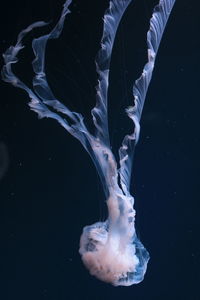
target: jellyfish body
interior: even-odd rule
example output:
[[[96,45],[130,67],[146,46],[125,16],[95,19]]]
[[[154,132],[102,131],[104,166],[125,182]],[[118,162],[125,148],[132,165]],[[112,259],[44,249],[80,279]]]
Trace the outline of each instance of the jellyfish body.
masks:
[[[56,120],[72,135],[79,140],[91,157],[95,165],[101,180],[107,201],[108,213],[108,219],[104,222],[99,222],[84,228],[80,241],[80,254],[85,265],[89,270],[91,274],[104,281],[116,285],[131,285],[143,280],[149,258],[149,254],[137,237],[135,229],[135,220],[134,199],[129,192],[133,156],[140,132],[140,120],[147,91],[152,75],[156,56],[166,23],[176,0],[161,0],[154,10],[147,35],[148,55],[148,61],[145,65],[141,76],[135,83],[133,87],[133,105],[126,110],[128,116],[133,122],[133,133],[125,136],[119,151],[119,169],[117,165],[117,161],[111,149],[109,137],[108,124],[107,95],[109,79],[110,58],[117,29],[121,19],[131,0],[110,0],[109,6],[104,15],[103,35],[101,41],[101,46],[96,59],[96,67],[99,78],[97,88],[96,105],[91,112],[95,129],[95,134],[91,134],[85,123],[83,116],[79,113],[71,111],[54,96],[48,84],[45,71],[45,53],[48,40],[58,38],[61,34],[66,16],[70,13],[69,6],[73,0],[66,0],[59,21],[50,33],[33,40],[32,45],[35,56],[32,66],[35,73],[33,80],[33,89],[28,88],[12,71],[12,64],[17,63],[17,55],[23,47],[22,40],[27,33],[36,27],[45,26],[46,22],[37,22],[31,25],[19,34],[16,45],[9,48],[3,56],[5,64],[2,70],[3,80],[25,90],[28,94],[31,100],[29,104],[30,108],[37,113],[40,118],[48,117]]]
[[[112,195],[107,201],[109,209],[109,219],[105,222],[99,222],[90,226],[86,226],[83,231],[80,242],[80,253],[85,266],[89,269],[91,274],[104,281],[111,283],[116,286],[121,285],[128,286],[142,281],[147,267],[147,263],[149,259],[149,254],[137,237],[135,231],[134,221],[135,219],[135,212],[132,207],[130,199],[125,199],[125,196],[116,195],[117,199]],[[116,203],[121,203],[120,208]],[[128,206],[123,204],[127,202]]]

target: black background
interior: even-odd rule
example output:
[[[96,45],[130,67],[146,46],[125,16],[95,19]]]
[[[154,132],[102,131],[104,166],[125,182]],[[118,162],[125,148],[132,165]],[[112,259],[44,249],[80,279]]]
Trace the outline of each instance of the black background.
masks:
[[[200,14],[197,1],[177,0],[161,43],[151,84],[147,96],[141,124],[141,134],[135,157],[131,190],[136,200],[137,217],[136,224],[138,234],[151,256],[144,281],[138,285],[129,287],[113,287],[93,278],[84,267],[78,254],[79,240],[83,227],[106,217],[105,200],[97,174],[89,157],[78,142],[54,121],[49,119],[38,120],[37,115],[27,107],[28,97],[24,92],[1,81],[0,122],[0,142],[6,147],[9,158],[9,167],[0,183],[0,220],[1,224],[0,299],[4,300],[75,299],[117,299],[153,300],[161,299],[200,300],[199,286],[200,280],[199,272],[200,264],[199,229],[200,222],[199,187],[200,156],[199,113],[199,85]],[[66,20],[64,30],[60,39],[48,44],[47,55],[47,72],[50,84],[57,98],[71,108],[81,112],[89,119],[89,111],[94,104],[97,79],[94,62],[101,35],[103,13],[109,2],[104,0],[75,0],[71,7],[72,13]],[[129,7],[123,19],[116,38],[111,65],[109,97],[109,107],[111,139],[115,153],[123,136],[131,125],[126,119],[124,108],[132,103],[131,90],[133,82],[140,74],[146,59],[146,33],[153,6],[158,2],[151,0],[135,0]],[[19,31],[35,21],[40,20],[51,21],[49,27],[33,31],[25,41],[26,47],[20,56],[21,62],[14,69],[27,84],[31,85],[32,72],[30,62],[33,58],[30,46],[31,38],[49,31],[55,23],[61,11],[63,0],[24,1],[6,1],[1,8],[1,54],[14,42]],[[1,155],[6,156],[3,150]]]

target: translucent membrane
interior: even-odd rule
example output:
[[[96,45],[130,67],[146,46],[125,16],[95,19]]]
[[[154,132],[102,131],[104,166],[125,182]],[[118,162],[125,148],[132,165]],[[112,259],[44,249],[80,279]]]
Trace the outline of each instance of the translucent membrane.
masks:
[[[34,28],[46,25],[46,22],[36,22],[21,32],[18,36],[16,45],[9,48],[3,56],[5,64],[2,70],[2,76],[5,81],[25,90],[31,99],[29,103],[30,108],[37,113],[40,118],[46,117],[55,119],[72,135],[79,140],[91,157],[100,176],[107,201],[108,211],[108,219],[104,222],[99,222],[84,228],[80,241],[80,254],[85,265],[89,270],[91,274],[104,281],[116,285],[132,285],[143,280],[149,258],[149,254],[137,237],[135,230],[135,220],[134,199],[129,193],[132,163],[135,146],[138,142],[140,130],[140,120],[147,91],[151,78],[158,49],[163,32],[175,0],[161,0],[154,10],[147,35],[148,55],[148,60],[139,79],[135,83],[133,87],[133,106],[126,109],[127,115],[133,122],[133,133],[125,136],[119,151],[119,170],[115,158],[111,150],[108,127],[107,98],[110,62],[114,40],[118,26],[123,15],[131,0],[110,0],[109,6],[104,15],[103,35],[101,41],[101,47],[96,58],[96,67],[99,78],[97,88],[96,105],[91,112],[95,129],[95,135],[90,133],[81,114],[71,111],[54,96],[48,84],[45,71],[45,55],[47,40],[58,38],[61,34],[66,16],[70,13],[69,6],[72,0],[66,0],[59,21],[50,33],[33,40],[32,45],[35,56],[32,66],[35,73],[33,80],[33,89],[28,88],[12,71],[12,64],[17,63],[17,55],[23,47],[22,41],[25,35]]]

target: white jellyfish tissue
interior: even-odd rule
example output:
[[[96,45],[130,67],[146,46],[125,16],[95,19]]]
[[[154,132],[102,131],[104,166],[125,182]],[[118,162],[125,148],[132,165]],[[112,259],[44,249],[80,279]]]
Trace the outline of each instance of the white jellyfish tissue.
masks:
[[[98,84],[96,88],[96,105],[91,111],[94,129],[91,133],[82,115],[69,109],[55,97],[48,83],[45,71],[45,58],[47,42],[51,39],[58,39],[63,29],[65,19],[70,12],[70,6],[73,0],[67,0],[64,4],[60,18],[51,32],[34,39],[32,45],[35,58],[32,63],[34,75],[31,89],[21,80],[15,74],[11,66],[18,62],[18,55],[23,49],[23,39],[33,29],[48,24],[44,22],[35,22],[19,33],[16,44],[8,48],[3,55],[4,63],[1,74],[3,80],[26,91],[30,98],[29,107],[41,117],[53,118],[73,136],[79,140],[92,159],[94,163],[102,184],[108,209],[108,219],[85,227],[81,236],[79,251],[83,262],[90,273],[99,279],[115,286],[127,286],[141,282],[145,274],[149,257],[148,252],[137,237],[135,227],[135,218],[134,199],[130,193],[130,186],[132,165],[135,148],[139,138],[141,116],[148,88],[151,79],[157,53],[164,30],[174,4],[176,0],[160,0],[154,9],[147,34],[147,44],[148,58],[140,77],[134,82],[132,105],[126,109],[126,113],[133,123],[132,133],[125,136],[118,151],[118,158],[113,154],[109,136],[107,100],[109,81],[109,73],[111,56],[116,33],[122,17],[132,0],[110,0],[103,19],[103,31],[100,48],[96,60],[96,69],[98,77]]]

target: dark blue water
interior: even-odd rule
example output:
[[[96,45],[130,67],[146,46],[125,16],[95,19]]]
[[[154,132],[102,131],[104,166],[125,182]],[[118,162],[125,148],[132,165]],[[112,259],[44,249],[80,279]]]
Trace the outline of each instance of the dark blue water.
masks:
[[[133,299],[138,300],[200,300],[200,295],[198,287],[200,280],[199,203],[200,145],[199,122],[199,84],[200,15],[197,1],[177,0],[161,44],[152,81],[149,89],[141,123],[141,134],[134,161],[132,184],[132,192],[135,198],[137,212],[136,225],[139,237],[150,253],[150,260],[144,281],[136,286],[116,288],[94,279],[84,267],[78,254],[79,240],[83,227],[106,218],[105,200],[97,174],[89,157],[78,142],[56,123],[50,119],[39,120],[34,112],[30,111],[27,105],[28,99],[25,93],[1,82],[0,121],[0,166],[4,167],[5,173],[0,182],[0,228],[1,234],[0,249],[0,300],[37,300],[41,299],[64,300],[92,299],[105,300]],[[94,61],[101,35],[102,17],[107,1],[77,1],[72,8],[72,14],[66,22],[65,30],[60,40],[49,44],[47,55],[47,68],[50,84],[57,97],[72,109],[77,110],[90,117],[90,109],[94,105],[96,77]],[[111,139],[115,153],[123,136],[131,125],[126,119],[124,108],[131,103],[131,89],[133,81],[139,76],[146,59],[146,33],[152,8],[156,1],[136,0],[130,6],[119,29],[113,53],[110,80],[110,103],[109,107]],[[1,8],[1,52],[15,42],[15,38],[20,30],[36,20],[52,20],[53,25],[61,10],[62,1],[20,1],[5,2]],[[29,46],[31,37],[39,35],[42,31],[36,31],[26,41],[27,47],[21,55],[22,61],[14,70],[30,85],[32,76],[30,62],[33,58]]]

